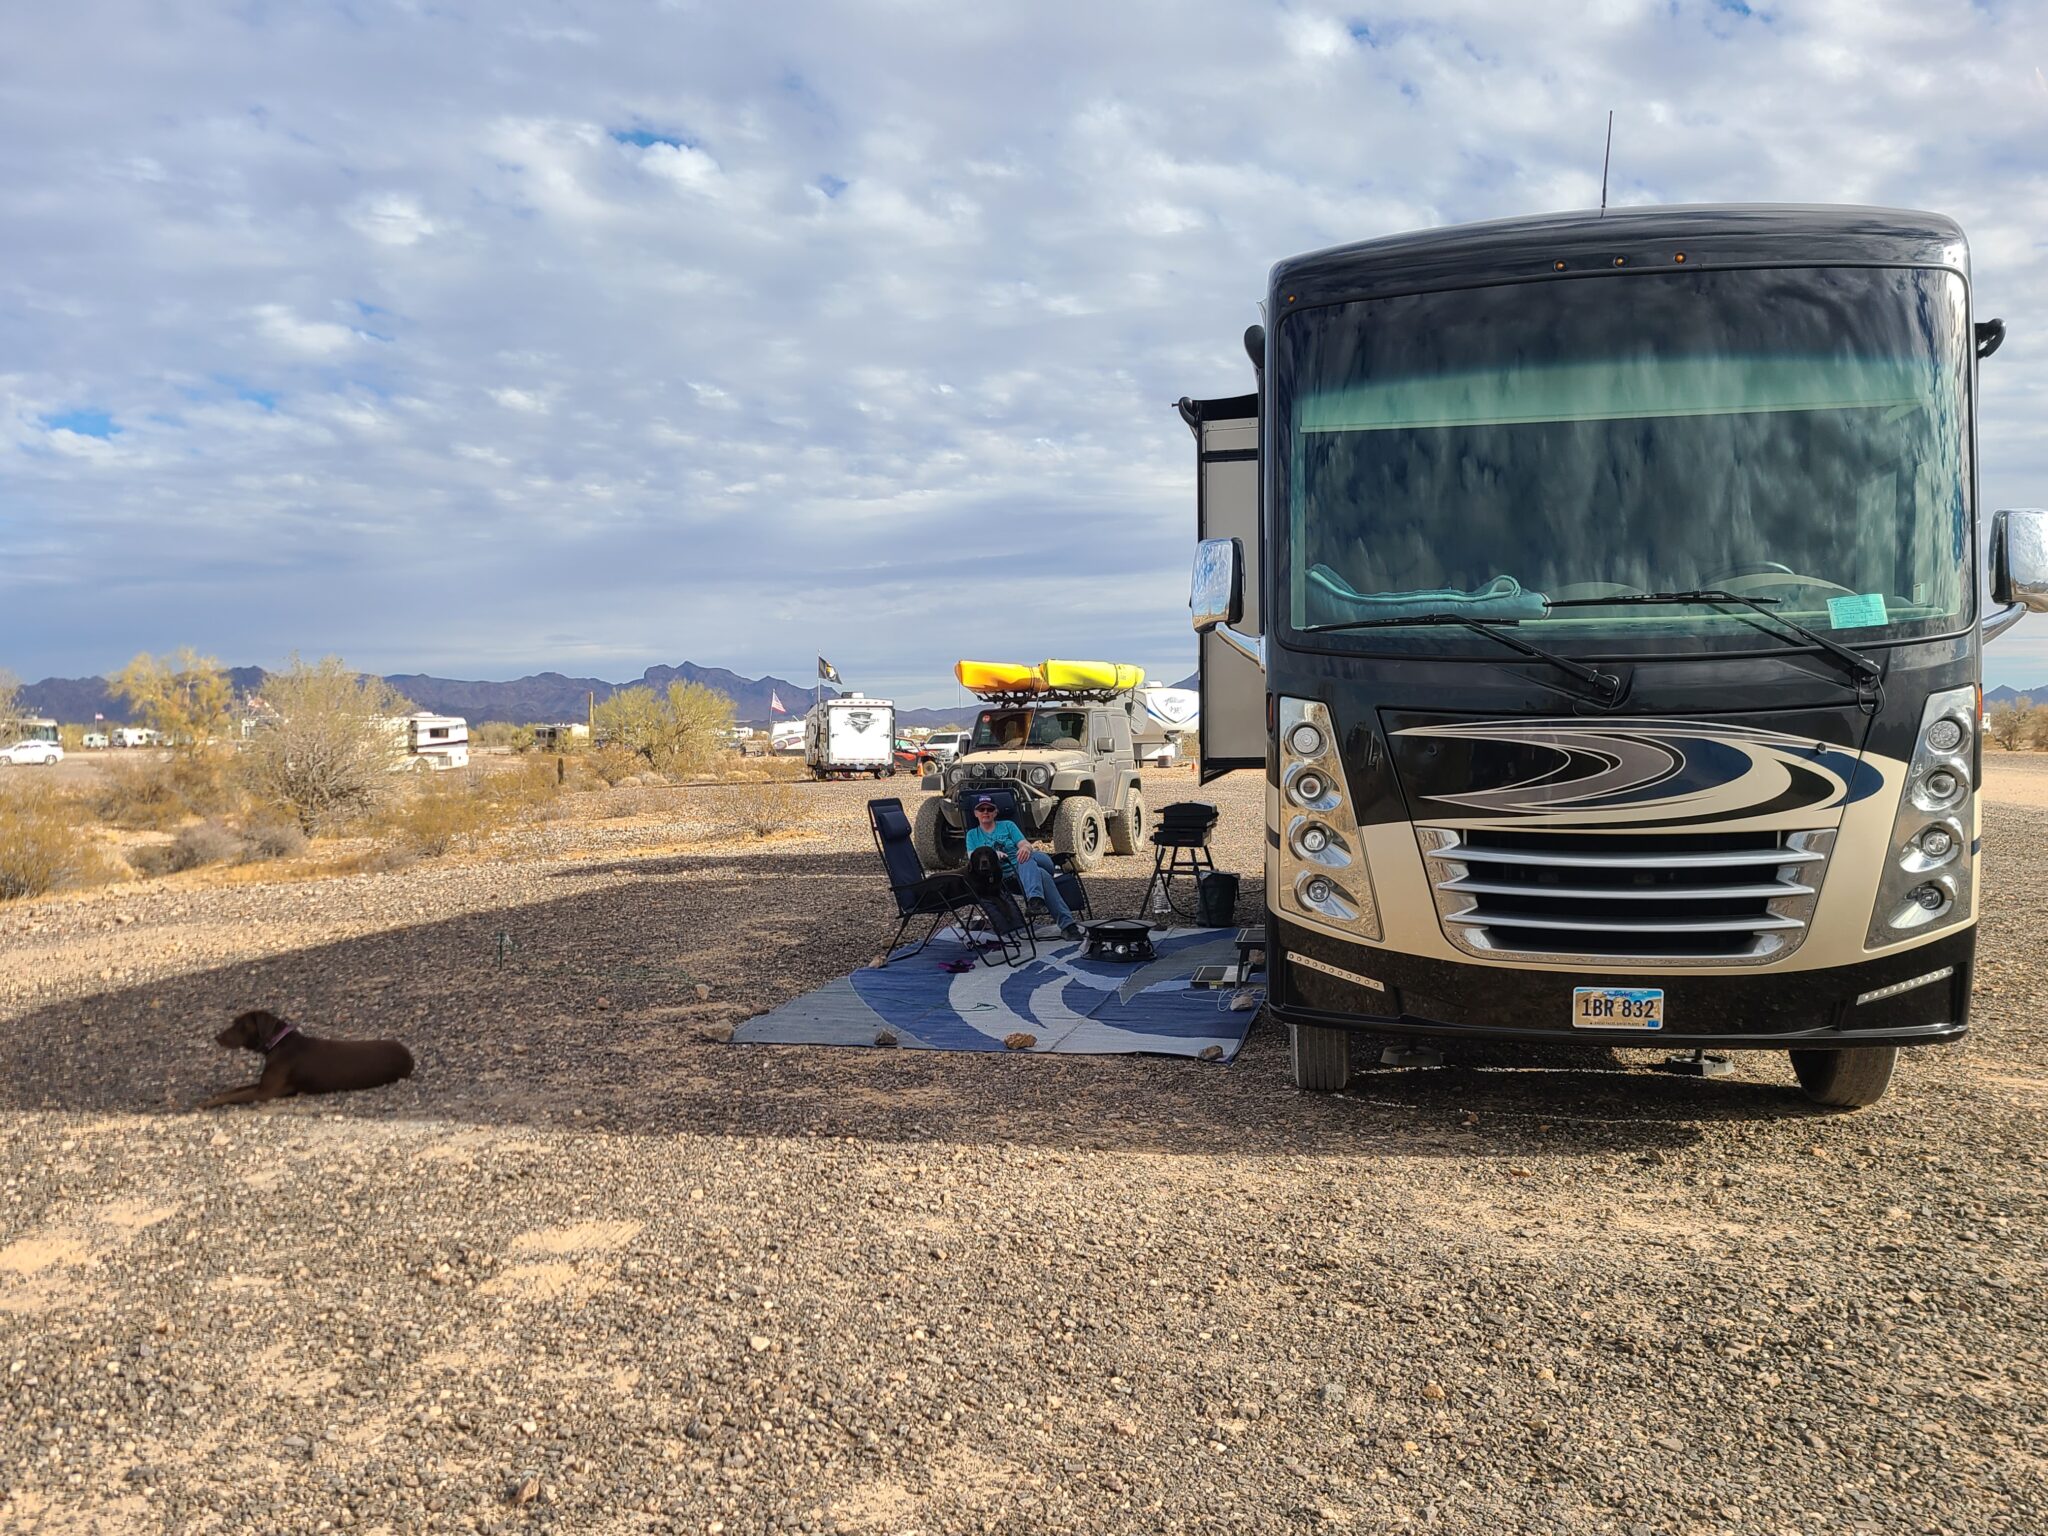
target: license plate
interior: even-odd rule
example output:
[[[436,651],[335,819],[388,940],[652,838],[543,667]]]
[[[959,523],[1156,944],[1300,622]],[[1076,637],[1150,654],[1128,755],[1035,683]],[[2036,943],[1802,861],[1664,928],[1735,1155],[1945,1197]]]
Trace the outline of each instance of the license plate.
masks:
[[[1664,1020],[1664,993],[1662,989],[1617,987],[1578,987],[1573,992],[1572,1023],[1574,1028],[1646,1031],[1661,1030]]]

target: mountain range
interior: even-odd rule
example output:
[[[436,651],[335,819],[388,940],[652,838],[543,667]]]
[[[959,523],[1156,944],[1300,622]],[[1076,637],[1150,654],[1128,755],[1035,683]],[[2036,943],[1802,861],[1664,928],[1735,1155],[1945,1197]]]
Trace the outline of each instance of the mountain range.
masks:
[[[801,718],[814,697],[811,685],[772,676],[750,679],[726,669],[686,663],[648,667],[639,679],[624,683],[547,672],[501,682],[449,679],[420,674],[394,674],[383,679],[420,710],[464,716],[473,724],[488,721],[527,723],[582,721],[592,704],[628,687],[647,686],[661,692],[675,682],[702,684],[732,699],[740,722],[765,726],[773,717],[771,699],[780,701],[790,718]],[[69,723],[131,723],[131,712],[102,677],[47,679],[21,687],[20,700],[23,711]],[[971,709],[899,709],[898,720],[901,726],[966,725],[971,719]],[[269,674],[260,667],[235,667],[225,671],[238,696],[261,692]],[[824,696],[837,697],[840,690],[825,688]]]
[[[771,697],[780,699],[790,718],[801,718],[813,696],[811,685],[772,676],[750,679],[724,668],[699,666],[687,661],[675,666],[653,665],[628,684],[547,672],[505,681],[469,681],[414,674],[394,674],[383,679],[419,709],[463,716],[474,724],[489,721],[535,723],[583,720],[591,704],[631,686],[646,686],[662,692],[673,682],[701,684],[732,698],[739,721],[763,727],[772,721]],[[88,723],[99,717],[110,723],[129,723],[131,714],[102,677],[45,679],[20,689],[23,710],[69,723]],[[971,722],[973,706],[946,709],[899,709],[899,726],[963,726]],[[2048,704],[2048,682],[2026,690],[2003,685],[1986,691],[1987,706],[2031,697]],[[226,671],[237,694],[260,693],[268,674],[258,667],[236,667]],[[1172,686],[1193,689],[1198,683],[1193,675]],[[838,690],[826,688],[825,696],[838,697]]]

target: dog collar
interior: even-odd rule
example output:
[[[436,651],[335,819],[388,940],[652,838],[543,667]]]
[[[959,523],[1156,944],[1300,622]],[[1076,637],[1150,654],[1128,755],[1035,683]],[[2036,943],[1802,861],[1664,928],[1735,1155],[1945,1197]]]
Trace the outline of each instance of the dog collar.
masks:
[[[263,1053],[267,1055],[286,1037],[296,1031],[298,1027],[295,1022],[286,1021],[277,1033],[260,1047]]]

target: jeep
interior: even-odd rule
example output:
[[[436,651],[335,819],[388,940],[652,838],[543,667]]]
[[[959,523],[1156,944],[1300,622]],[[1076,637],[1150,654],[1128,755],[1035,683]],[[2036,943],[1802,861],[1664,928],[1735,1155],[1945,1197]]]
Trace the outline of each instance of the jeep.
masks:
[[[939,793],[920,804],[913,831],[913,843],[924,866],[931,871],[955,870],[965,862],[965,831],[972,822],[972,804],[985,793],[997,801],[1000,815],[1015,822],[1025,836],[1071,858],[1081,871],[1096,867],[1107,852],[1138,854],[1146,840],[1146,813],[1133,746],[1135,701],[1127,694],[1104,697],[1051,693],[994,703],[981,711],[957,758],[926,775],[922,786]]]

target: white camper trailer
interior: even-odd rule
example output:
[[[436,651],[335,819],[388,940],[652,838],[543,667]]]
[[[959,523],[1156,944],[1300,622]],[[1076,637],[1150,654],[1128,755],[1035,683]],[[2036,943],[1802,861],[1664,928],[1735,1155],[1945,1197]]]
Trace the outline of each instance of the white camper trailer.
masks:
[[[464,717],[438,715],[423,711],[389,722],[394,732],[400,739],[400,756],[396,766],[418,770],[439,771],[466,767],[469,760],[467,723]]]
[[[814,776],[821,779],[837,775],[867,773],[878,778],[894,774],[895,707],[891,701],[869,698],[859,693],[851,693],[821,702],[807,714],[804,724],[804,751],[806,764]]]
[[[1200,697],[1195,690],[1149,686],[1140,690],[1137,696],[1141,709],[1134,744],[1139,760],[1147,766],[1170,766],[1180,758],[1181,737],[1198,733],[1200,722]]]

